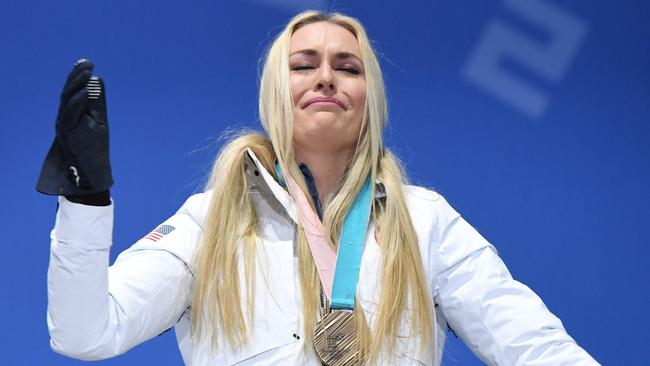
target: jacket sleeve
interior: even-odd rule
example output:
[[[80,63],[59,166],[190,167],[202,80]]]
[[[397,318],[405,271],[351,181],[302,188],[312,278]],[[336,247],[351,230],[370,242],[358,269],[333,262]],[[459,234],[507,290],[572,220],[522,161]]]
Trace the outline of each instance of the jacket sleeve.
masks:
[[[60,196],[55,226],[51,233],[51,252],[48,273],[48,299],[47,320],[50,336],[50,345],[53,350],[64,355],[84,360],[95,360],[109,358],[123,353],[142,342],[156,336],[173,326],[189,305],[193,280],[190,264],[192,254],[200,235],[200,226],[189,210],[193,202],[201,199],[195,195],[189,199],[177,213],[163,223],[175,228],[156,241],[144,238],[119,255],[114,264],[109,267],[109,252],[112,242],[113,206],[89,206],[73,203]]]
[[[596,361],[568,335],[561,321],[549,311],[541,299],[527,286],[513,279],[494,246],[488,242],[442,198],[438,202],[438,243],[435,256],[438,277],[434,290],[435,300],[450,325],[477,357],[489,365],[599,365]]]

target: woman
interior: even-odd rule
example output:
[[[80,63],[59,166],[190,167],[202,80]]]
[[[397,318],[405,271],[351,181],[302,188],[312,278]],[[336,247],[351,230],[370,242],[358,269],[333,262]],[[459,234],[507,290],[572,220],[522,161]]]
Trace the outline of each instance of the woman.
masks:
[[[435,192],[406,184],[397,160],[382,144],[382,130],[388,117],[381,70],[364,30],[358,20],[342,15],[307,11],[296,15],[268,49],[260,85],[259,112],[266,134],[245,133],[229,142],[218,155],[206,192],[191,196],[178,212],[119,256],[114,265],[107,269],[112,227],[112,205],[108,191],[111,183],[103,83],[91,75],[92,63],[81,61],[71,73],[63,93],[56,140],[44,166],[38,190],[60,195],[48,277],[48,323],[54,351],[81,359],[100,359],[118,355],[174,326],[185,364],[198,365],[223,365],[386,364],[395,365],[440,364],[448,324],[486,364],[589,365],[598,364],[568,336],[561,323],[529,288],[513,279],[493,247]]]

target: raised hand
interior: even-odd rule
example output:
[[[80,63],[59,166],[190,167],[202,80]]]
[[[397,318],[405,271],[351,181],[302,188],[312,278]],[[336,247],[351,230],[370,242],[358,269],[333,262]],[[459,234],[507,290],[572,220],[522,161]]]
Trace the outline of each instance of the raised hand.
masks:
[[[83,59],[77,62],[68,76],[62,92],[56,123],[56,137],[44,162],[36,188],[39,192],[52,195],[81,196],[107,191],[113,184],[109,155],[109,135],[104,84],[102,79],[91,74],[94,66],[89,60]]]

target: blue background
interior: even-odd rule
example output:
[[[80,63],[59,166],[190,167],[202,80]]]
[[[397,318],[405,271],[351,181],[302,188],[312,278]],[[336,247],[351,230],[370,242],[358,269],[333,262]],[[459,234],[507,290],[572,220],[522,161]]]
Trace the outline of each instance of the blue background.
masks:
[[[81,364],[50,351],[46,324],[48,245],[56,206],[55,199],[35,193],[34,186],[44,157],[51,142],[60,89],[73,63],[83,56],[95,61],[97,74],[106,79],[114,172],[115,226],[111,259],[174,212],[191,193],[200,189],[220,144],[218,137],[229,127],[257,127],[258,62],[263,49],[294,13],[305,8],[335,9],[361,19],[381,56],[390,103],[390,124],[386,131],[387,144],[403,159],[413,182],[435,188],[496,247],[515,278],[531,287],[563,322],[570,335],[604,365],[642,364],[650,358],[646,341],[650,338],[648,268],[650,157],[650,33],[647,20],[650,8],[648,1],[527,1],[525,7],[542,4],[547,8],[528,17],[510,1],[482,0],[412,2],[260,0],[222,2],[118,1],[29,1],[3,3],[0,13],[0,161],[2,165],[0,222],[3,226],[0,309],[3,317],[1,337],[2,365]],[[173,332],[169,332],[100,365],[182,364]],[[449,334],[443,365],[481,365],[461,341]],[[528,58],[504,57],[491,65],[502,71],[467,71],[487,60],[478,50],[502,47],[508,52],[523,52]],[[535,109],[532,99],[489,77],[507,75],[542,96],[546,106]],[[543,50],[542,55],[491,36],[494,29],[504,26],[528,45]],[[574,39],[558,51],[544,47],[567,35]],[[570,17],[568,25],[548,21],[557,13]]]

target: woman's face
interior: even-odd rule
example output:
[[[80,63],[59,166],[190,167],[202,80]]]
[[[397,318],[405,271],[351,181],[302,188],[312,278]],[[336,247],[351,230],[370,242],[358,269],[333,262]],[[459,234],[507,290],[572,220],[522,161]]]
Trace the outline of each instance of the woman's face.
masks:
[[[305,25],[294,32],[290,41],[290,85],[294,106],[294,145],[297,151],[338,152],[348,150],[354,151],[360,132],[366,96],[366,79],[357,40],[351,32],[340,26],[326,22],[318,22]],[[314,98],[329,98],[330,101],[315,102]]]

